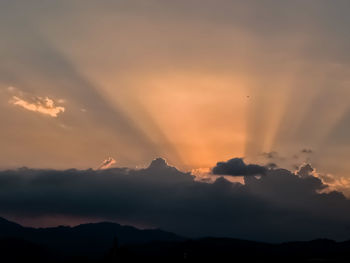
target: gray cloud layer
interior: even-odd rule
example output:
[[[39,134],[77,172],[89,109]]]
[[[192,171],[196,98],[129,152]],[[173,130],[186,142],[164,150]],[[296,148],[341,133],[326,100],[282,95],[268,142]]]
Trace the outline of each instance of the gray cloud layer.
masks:
[[[25,168],[0,172],[0,215],[8,215],[20,217],[47,216],[64,216],[86,218],[102,218],[106,220],[120,221],[157,227],[188,236],[204,236],[211,235],[270,241],[321,238],[348,239],[350,235],[350,202],[339,192],[320,193],[328,187],[319,179],[306,173],[301,176],[282,169],[269,170],[260,178],[249,176],[245,177],[245,185],[230,182],[221,177],[211,184],[195,181],[191,173],[184,173],[168,165],[161,159],[157,159],[148,168],[137,170],[122,168],[116,168],[104,170],[35,170]]]

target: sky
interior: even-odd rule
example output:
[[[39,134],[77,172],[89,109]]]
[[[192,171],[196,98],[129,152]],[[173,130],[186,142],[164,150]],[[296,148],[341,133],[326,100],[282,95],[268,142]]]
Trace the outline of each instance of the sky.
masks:
[[[72,168],[82,171],[127,167],[133,170],[145,169],[153,159],[161,157],[180,171],[194,175],[196,179],[213,183],[223,175],[231,183],[245,185],[245,172],[258,168],[259,174],[284,168],[296,178],[301,167],[313,167],[310,175],[346,197],[350,195],[350,164],[347,159],[350,153],[350,86],[349,58],[350,34],[349,0],[312,0],[308,1],[248,0],[243,1],[215,0],[150,0],[100,1],[84,0],[38,1],[13,0],[0,2],[0,143],[0,169],[15,173],[19,167],[27,167],[31,171],[65,171]],[[242,165],[241,160],[251,166],[227,176],[231,169],[216,166],[232,159],[235,165]]]

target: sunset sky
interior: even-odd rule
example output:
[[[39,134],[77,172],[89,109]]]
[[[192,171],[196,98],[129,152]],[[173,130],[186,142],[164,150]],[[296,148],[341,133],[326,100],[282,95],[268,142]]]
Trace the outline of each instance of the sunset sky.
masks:
[[[1,94],[1,136],[0,165],[5,168],[23,166],[53,168],[94,167],[111,155],[119,165],[128,166],[144,165],[155,157],[162,156],[174,165],[187,169],[209,167],[232,156],[246,157],[256,161],[261,153],[276,151],[284,158],[291,158],[305,148],[314,152],[310,158],[324,171],[345,175],[350,171],[350,166],[346,160],[350,150],[349,136],[350,122],[349,102],[350,84],[348,47],[350,43],[348,1],[210,1],[2,1],[0,8],[1,59],[0,76]],[[303,159],[291,160],[289,165],[298,165]]]
[[[271,164],[294,172],[303,164],[310,163],[316,172],[335,179],[336,189],[347,195],[350,177],[350,55],[350,1],[304,0],[283,1],[263,0],[232,1],[226,0],[128,0],[122,1],[100,0],[24,1],[0,1],[0,170],[24,167],[40,169],[101,169],[113,167],[146,168],[154,158],[162,157],[171,165],[181,170],[205,176],[216,163],[234,158],[244,158],[244,162],[262,165]]]

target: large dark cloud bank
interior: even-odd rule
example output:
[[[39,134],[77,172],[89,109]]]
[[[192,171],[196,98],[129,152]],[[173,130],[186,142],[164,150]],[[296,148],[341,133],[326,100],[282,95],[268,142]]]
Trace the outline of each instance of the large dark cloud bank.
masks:
[[[114,221],[160,228],[190,237],[211,236],[222,236],[256,240],[271,241],[304,240],[318,238],[330,238],[340,240],[350,239],[350,201],[340,192],[324,192],[327,187],[321,180],[307,173],[295,173],[282,169],[275,169],[246,165],[243,160],[235,159],[222,163],[213,168],[213,173],[222,174],[226,173],[232,176],[245,175],[245,184],[232,183],[222,177],[218,178],[214,183],[200,182],[189,173],[185,173],[167,165],[163,159],[155,159],[148,168],[142,169],[115,168],[106,170],[39,170],[24,168],[0,172],[0,215],[7,215],[18,217],[62,216],[85,218],[98,218]]]

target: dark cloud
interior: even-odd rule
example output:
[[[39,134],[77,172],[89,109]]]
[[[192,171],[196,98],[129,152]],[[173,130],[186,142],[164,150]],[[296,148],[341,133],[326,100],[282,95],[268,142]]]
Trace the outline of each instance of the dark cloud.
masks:
[[[263,156],[268,159],[273,159],[278,157],[278,153],[274,151],[270,152],[263,152],[262,155]]]
[[[314,169],[311,165],[307,163],[308,164],[305,164],[299,167],[298,172],[297,170],[296,174],[302,177],[312,176],[314,171]]]
[[[271,163],[273,162],[269,163],[266,165],[264,166],[269,169],[274,169],[278,168],[278,165],[275,163]]]
[[[305,148],[300,151],[303,153],[307,154],[311,154],[314,152],[312,151],[314,150]]]
[[[214,168],[212,170],[213,174],[220,175],[242,176],[258,175],[262,175],[266,173],[266,167],[258,165],[252,164],[245,164],[245,163],[242,158],[235,158],[231,159],[226,162],[218,162]]]
[[[339,192],[320,193],[328,187],[318,178],[311,175],[302,177],[287,170],[279,169],[267,170],[266,175],[259,178],[252,176],[245,176],[245,185],[238,183],[232,183],[220,176],[214,183],[197,182],[190,173],[184,173],[168,165],[161,159],[155,159],[149,167],[137,170],[125,168],[115,168],[103,170],[38,170],[25,168],[0,172],[0,216],[23,218],[64,216],[91,219],[95,218],[161,228],[191,237],[206,236],[225,236],[257,240],[273,241],[310,239],[324,237],[340,240],[350,238],[350,202]]]

